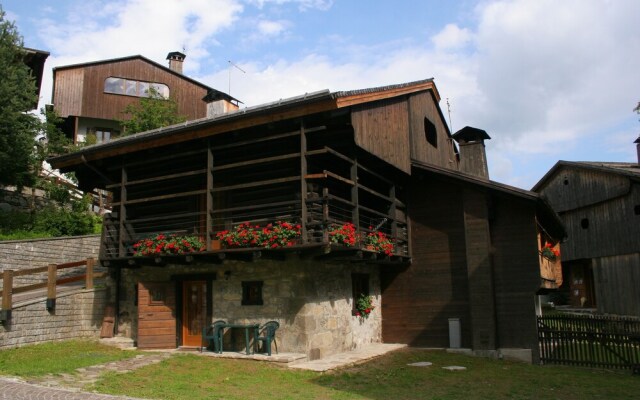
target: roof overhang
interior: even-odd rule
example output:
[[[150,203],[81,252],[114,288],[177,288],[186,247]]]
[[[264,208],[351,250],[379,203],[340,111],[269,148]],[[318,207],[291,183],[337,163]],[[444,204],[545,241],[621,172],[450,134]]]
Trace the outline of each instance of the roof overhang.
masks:
[[[257,106],[236,110],[211,118],[205,118],[128,136],[106,143],[87,147],[77,152],[49,159],[48,162],[55,168],[67,172],[93,161],[120,156],[141,150],[161,147],[204,138],[232,131],[334,110],[423,91],[430,91],[435,98],[439,100],[439,95],[432,79],[396,85],[360,90],[333,93],[327,90],[310,93]]]

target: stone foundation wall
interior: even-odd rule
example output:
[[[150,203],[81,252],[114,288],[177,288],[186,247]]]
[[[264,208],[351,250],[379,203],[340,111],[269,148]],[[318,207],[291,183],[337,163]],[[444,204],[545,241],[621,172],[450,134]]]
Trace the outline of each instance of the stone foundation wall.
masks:
[[[21,211],[25,212],[30,211],[30,204],[33,203],[37,209],[42,209],[47,205],[48,201],[45,197],[44,191],[37,188],[33,194],[31,188],[23,188],[22,191],[18,191],[16,187],[12,186],[4,186],[0,185],[0,212]]]
[[[84,337],[98,337],[101,329],[103,314],[107,298],[107,289],[93,289],[91,290],[82,290],[71,293],[59,294],[57,298],[55,310],[51,312],[46,310],[46,300],[42,299],[14,306],[11,319],[0,324],[0,349],[19,347],[24,345],[50,341],[63,340]]]
[[[212,321],[221,319],[231,323],[263,323],[273,319],[281,323],[276,335],[278,351],[304,353],[311,359],[323,358],[328,355],[360,347],[365,344],[381,342],[381,320],[379,271],[377,266],[361,264],[347,264],[324,263],[311,259],[303,259],[291,256],[284,261],[276,260],[259,260],[254,262],[226,261],[221,264],[186,266],[145,267],[138,269],[123,270],[121,286],[120,319],[119,333],[136,339],[137,323],[137,308],[134,303],[137,282],[160,282],[195,274],[215,274],[216,278],[212,284]],[[370,274],[369,288],[376,307],[366,320],[352,315],[353,302],[351,276],[353,272]],[[242,306],[242,281],[263,281],[263,305]]]
[[[28,240],[8,241],[0,241],[0,272],[6,269],[19,270],[41,267],[51,264],[58,264],[79,261],[92,257],[98,259],[100,244],[100,235],[90,235],[86,236],[66,237]],[[45,273],[14,278],[14,285],[19,286],[38,283],[46,281],[47,274]],[[71,270],[60,271],[61,275],[71,273]]]

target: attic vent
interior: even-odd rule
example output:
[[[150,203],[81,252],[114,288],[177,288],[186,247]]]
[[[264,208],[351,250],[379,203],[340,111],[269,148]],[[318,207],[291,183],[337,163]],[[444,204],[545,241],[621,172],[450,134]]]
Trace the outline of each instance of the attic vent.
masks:
[[[640,205],[635,205],[634,208],[634,214],[636,215],[640,215]]]
[[[589,219],[587,218],[583,218],[580,223],[581,227],[584,229],[588,229],[589,227]]]
[[[426,117],[424,119],[424,127],[425,135],[427,142],[431,144],[432,146],[437,148],[437,133],[435,125]]]

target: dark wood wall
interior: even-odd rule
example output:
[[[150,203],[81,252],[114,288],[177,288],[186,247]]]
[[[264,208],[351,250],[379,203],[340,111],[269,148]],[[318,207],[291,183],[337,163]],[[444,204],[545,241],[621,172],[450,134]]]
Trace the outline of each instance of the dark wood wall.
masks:
[[[533,361],[537,363],[537,337],[534,298],[540,286],[539,261],[537,250],[537,229],[535,223],[535,204],[508,197],[492,196],[490,215],[491,239],[493,252],[492,257],[497,327],[497,348],[531,348],[533,352]]]
[[[357,145],[403,171],[409,173],[411,172],[408,110],[407,100],[402,97],[354,107],[351,116],[355,137],[355,141]]]
[[[596,295],[598,311],[604,313],[634,316],[640,317],[640,253],[597,258],[593,260],[593,270],[595,282]]]
[[[178,104],[179,113],[189,120],[206,117],[206,104],[202,99],[207,93],[207,89],[170,72],[139,59],[128,59],[126,60],[91,65],[70,69],[56,70],[55,77],[54,105],[57,111],[62,117],[73,115],[93,118],[119,120],[124,119],[123,110],[127,105],[137,102],[140,98],[132,96],[104,93],[104,82],[107,77],[117,77],[155,83],[165,84],[169,87],[170,95]]]
[[[629,178],[618,175],[580,169],[562,168],[540,192],[548,198],[553,208],[558,212],[566,226],[568,238],[561,247],[563,261],[636,253],[640,252],[640,215],[636,214],[636,207],[640,206],[640,184],[631,182]]]
[[[462,329],[462,347],[471,347],[471,339],[468,289],[462,197],[461,189],[457,186],[430,179],[420,179],[414,176],[410,185],[411,189],[409,196],[412,243],[412,264],[404,271],[383,270],[381,278],[382,282],[383,341],[391,343],[406,343],[417,346],[449,347],[448,318],[460,318]]]
[[[438,105],[430,92],[423,92],[410,95],[409,100],[410,131],[411,149],[411,159],[445,168],[458,170],[458,162],[454,152],[453,142],[448,133],[445,121],[442,120],[440,112],[438,110]],[[425,118],[435,125],[437,136],[437,147],[427,141],[425,131]]]

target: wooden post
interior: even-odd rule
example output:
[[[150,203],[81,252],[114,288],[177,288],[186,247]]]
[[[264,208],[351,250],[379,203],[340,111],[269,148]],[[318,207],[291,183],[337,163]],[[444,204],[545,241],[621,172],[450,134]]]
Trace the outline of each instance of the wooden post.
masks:
[[[93,289],[94,285],[93,278],[94,272],[94,268],[95,260],[92,258],[87,258],[86,262],[85,285],[86,289]]]
[[[307,195],[308,189],[306,180],[307,170],[307,161],[306,157],[307,149],[307,141],[304,123],[302,121],[300,127],[300,179],[301,201],[301,234],[302,244],[308,243],[309,239],[307,235],[307,225],[308,221],[307,212]]]
[[[2,303],[2,310],[12,310],[12,302],[13,280],[13,270],[3,270],[3,280]]]
[[[126,214],[127,190],[127,172],[124,166],[122,166],[121,171],[120,194],[120,204],[118,214],[119,219],[118,244],[118,253],[119,257],[123,257],[127,256],[126,241],[130,239],[126,234],[126,226],[125,226],[127,217]]]
[[[209,140],[207,151],[207,169],[206,178],[207,182],[206,195],[206,215],[205,220],[206,226],[204,230],[206,239],[206,251],[217,250],[212,247],[213,232],[213,221],[212,217],[213,211],[213,174],[214,160],[213,151],[211,147],[211,143]]]
[[[322,240],[325,244],[329,242],[329,197],[328,199],[329,193],[329,189],[325,187],[322,190],[322,206],[323,236]]]
[[[56,293],[56,286],[57,264],[49,264],[48,267],[47,293],[47,299],[46,303],[48,311],[55,308]]]

